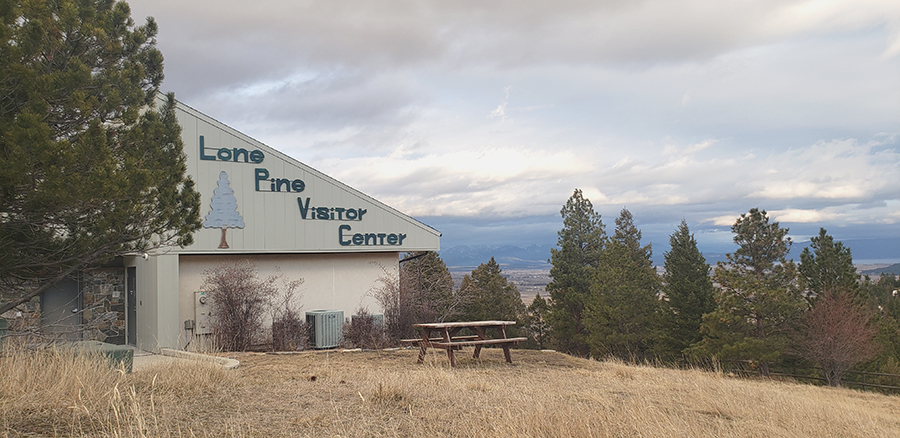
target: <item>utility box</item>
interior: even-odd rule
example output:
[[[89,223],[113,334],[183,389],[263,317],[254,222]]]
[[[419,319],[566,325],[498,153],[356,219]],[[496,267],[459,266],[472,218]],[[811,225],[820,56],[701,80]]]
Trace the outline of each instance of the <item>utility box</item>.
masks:
[[[193,325],[195,335],[204,335],[213,333],[212,324],[212,315],[211,310],[212,304],[211,297],[205,292],[195,292],[195,321]]]
[[[310,343],[313,348],[320,349],[335,348],[339,346],[341,342],[343,333],[343,311],[339,310],[315,310],[306,312],[306,321],[310,334]]]
[[[100,354],[106,357],[111,367],[122,367],[128,373],[132,373],[133,363],[133,357],[134,351],[131,347],[124,345],[118,345],[110,344],[98,341],[79,341],[72,344],[74,351],[78,352],[94,354]]]

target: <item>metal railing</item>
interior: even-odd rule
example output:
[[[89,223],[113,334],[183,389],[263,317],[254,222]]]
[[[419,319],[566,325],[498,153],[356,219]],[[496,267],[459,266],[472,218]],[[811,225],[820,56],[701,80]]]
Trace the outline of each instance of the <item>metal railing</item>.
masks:
[[[900,375],[896,374],[882,373],[851,370],[845,373],[841,381],[842,387],[858,387],[863,389],[872,388],[891,393],[900,393],[900,386],[888,385],[874,382],[880,379],[889,378],[900,383]],[[824,368],[816,366],[802,366],[782,367],[770,365],[768,377],[785,377],[803,381],[808,381],[826,384],[827,380],[821,376]],[[754,376],[765,377],[760,368],[750,361],[722,361],[721,365],[724,372],[746,377]],[[857,378],[849,378],[854,375]]]

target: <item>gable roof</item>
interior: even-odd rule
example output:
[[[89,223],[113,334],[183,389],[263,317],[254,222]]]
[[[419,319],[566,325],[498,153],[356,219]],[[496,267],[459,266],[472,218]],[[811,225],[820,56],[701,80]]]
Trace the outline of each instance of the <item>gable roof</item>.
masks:
[[[204,225],[194,236],[194,245],[175,249],[178,253],[277,253],[435,251],[440,249],[440,232],[397,210],[182,103],[178,101],[175,112],[181,125],[188,173],[196,183],[196,189],[201,195],[201,219]]]

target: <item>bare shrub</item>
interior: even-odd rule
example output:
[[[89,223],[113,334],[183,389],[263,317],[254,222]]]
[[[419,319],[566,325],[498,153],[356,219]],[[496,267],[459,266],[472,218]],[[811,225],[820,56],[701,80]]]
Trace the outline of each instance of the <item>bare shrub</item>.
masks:
[[[303,279],[293,280],[287,280],[282,276],[278,277],[282,284],[272,304],[272,348],[276,351],[293,351],[307,349],[309,340],[309,328],[303,319],[302,306],[297,304],[300,297],[299,287],[303,284]]]
[[[247,259],[233,264],[222,264],[205,271],[204,283],[200,291],[206,291],[212,301],[213,330],[216,347],[228,351],[244,351],[266,343],[271,339],[265,329],[264,322],[267,311],[271,311],[273,322],[279,323],[279,333],[281,345],[292,345],[296,348],[302,348],[302,344],[295,343],[291,339],[305,335],[299,310],[293,303],[298,288],[302,280],[291,281],[284,279],[282,274],[271,276],[264,279],[259,277],[256,265]],[[279,288],[279,280],[283,284]]]
[[[384,325],[386,335],[393,341],[397,341],[405,337],[412,337],[414,328],[410,325],[416,322],[410,299],[409,294],[402,293],[400,283],[398,279],[389,275],[386,271],[377,281],[381,284],[371,291],[373,295],[382,307],[384,314]]]
[[[453,293],[452,280],[445,264],[436,253],[426,252],[407,258],[407,262],[401,263],[398,276],[382,267],[383,275],[378,279],[379,285],[369,291],[383,308],[385,331],[389,339],[393,342],[416,335],[412,324],[445,321],[459,314],[465,304],[463,295]]]
[[[350,323],[344,324],[344,340],[351,348],[376,349],[381,349],[389,346],[391,342],[386,335],[383,323],[379,323],[375,320],[374,316],[365,309],[360,308],[352,318]]]
[[[819,364],[823,369],[824,376],[829,386],[840,386],[843,375],[855,365],[873,358],[878,352],[878,344],[873,340],[877,330],[870,322],[871,316],[862,306],[855,304],[847,294],[826,294],[819,297],[812,309],[804,315],[802,333],[797,347],[802,356]]]

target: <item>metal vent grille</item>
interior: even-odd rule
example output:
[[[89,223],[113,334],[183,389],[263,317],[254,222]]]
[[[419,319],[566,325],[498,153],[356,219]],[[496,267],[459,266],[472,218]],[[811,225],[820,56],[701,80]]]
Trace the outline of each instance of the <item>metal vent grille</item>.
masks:
[[[306,321],[310,331],[310,342],[313,347],[317,349],[335,348],[339,346],[342,340],[343,328],[343,311],[337,310],[315,310],[306,312]]]

